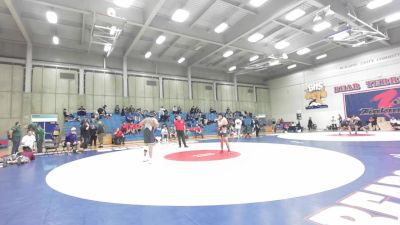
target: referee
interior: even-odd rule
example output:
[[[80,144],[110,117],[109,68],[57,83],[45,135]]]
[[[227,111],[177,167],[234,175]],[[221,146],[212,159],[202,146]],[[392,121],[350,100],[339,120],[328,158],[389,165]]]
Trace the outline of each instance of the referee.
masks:
[[[185,122],[180,118],[182,117],[178,115],[175,120],[174,122],[174,126],[176,130],[179,144],[179,147],[181,147],[181,138],[185,148],[189,147],[186,145],[185,136],[185,128],[186,130]]]

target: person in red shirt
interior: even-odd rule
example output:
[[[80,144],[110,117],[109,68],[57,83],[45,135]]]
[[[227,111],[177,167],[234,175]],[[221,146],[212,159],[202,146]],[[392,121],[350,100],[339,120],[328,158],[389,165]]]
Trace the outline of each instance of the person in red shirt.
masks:
[[[122,132],[118,127],[114,133],[114,144],[121,144],[121,141],[123,145],[124,143],[124,138],[125,140],[123,132]]]
[[[176,130],[179,144],[179,147],[181,147],[181,139],[185,147],[188,147],[185,140],[185,130],[186,128],[185,123],[181,118],[181,116],[177,116],[174,122],[174,126]]]
[[[203,139],[204,137],[202,133],[202,129],[200,125],[199,124],[195,124],[197,125],[193,128],[192,129],[191,131],[195,133],[194,134],[195,138],[197,138],[197,136],[201,136]]]
[[[128,130],[128,123],[127,125],[124,121],[121,126],[121,129],[122,133],[127,134]]]

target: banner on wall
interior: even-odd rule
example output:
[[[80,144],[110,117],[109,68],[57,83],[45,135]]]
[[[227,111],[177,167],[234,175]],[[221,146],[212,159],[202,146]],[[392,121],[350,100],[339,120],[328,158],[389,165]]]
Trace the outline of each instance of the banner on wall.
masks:
[[[327,96],[327,92],[326,92],[324,84],[321,82],[317,83],[310,84],[308,85],[306,90],[305,91],[305,99],[308,100],[308,105],[305,107],[307,110],[312,109],[326,108],[329,106],[325,104],[324,105],[324,100]]]
[[[378,117],[385,117],[388,119],[393,116],[400,119],[400,87],[393,87],[391,88],[383,89],[371,91],[354,93],[344,95],[344,100],[345,110],[346,116],[351,116],[355,115],[360,117],[362,121],[366,122],[371,116],[375,115]]]

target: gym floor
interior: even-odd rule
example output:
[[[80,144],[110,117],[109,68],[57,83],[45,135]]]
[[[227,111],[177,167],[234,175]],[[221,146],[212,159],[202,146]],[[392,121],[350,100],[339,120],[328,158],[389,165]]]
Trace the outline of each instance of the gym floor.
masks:
[[[219,152],[220,145],[216,139],[189,143],[189,148],[178,148],[176,143],[156,145],[152,163],[143,162],[143,148],[134,147],[123,150],[104,149],[100,151],[90,151],[80,154],[41,155],[32,163],[19,166],[15,165],[0,169],[1,190],[0,195],[0,224],[9,225],[69,224],[80,225],[126,224],[177,225],[231,225],[248,224],[257,225],[374,224],[385,225],[400,224],[400,136],[395,132],[372,132],[368,136],[331,133],[314,133],[273,135],[248,139],[230,139],[231,152]]]

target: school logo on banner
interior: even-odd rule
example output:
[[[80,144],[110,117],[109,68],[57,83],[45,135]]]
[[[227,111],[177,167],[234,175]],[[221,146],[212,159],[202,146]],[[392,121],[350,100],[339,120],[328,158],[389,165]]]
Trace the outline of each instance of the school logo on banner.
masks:
[[[380,90],[347,94],[344,97],[346,109],[346,116],[358,115],[363,121],[367,121],[371,116],[384,117],[389,118],[393,116],[397,118],[400,117],[400,87],[395,88],[391,88]]]
[[[305,99],[309,101],[307,106],[306,109],[311,109],[326,108],[329,106],[323,103],[324,100],[327,96],[327,91],[326,93],[325,87],[322,82],[318,82],[320,83],[309,84],[306,90],[305,91]]]

